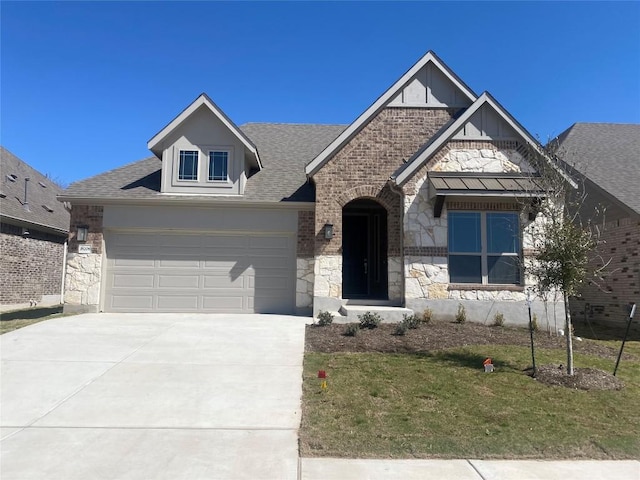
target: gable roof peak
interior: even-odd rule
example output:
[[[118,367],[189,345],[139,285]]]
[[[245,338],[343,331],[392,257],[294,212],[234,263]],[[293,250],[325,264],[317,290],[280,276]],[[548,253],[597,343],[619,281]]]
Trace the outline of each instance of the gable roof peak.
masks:
[[[262,169],[262,164],[255,145],[240,129],[215,103],[207,94],[203,92],[169,123],[148,141],[147,146],[158,158],[162,158],[162,141],[189,118],[195,111],[204,106],[226,126],[232,134],[233,134],[242,142],[245,148],[255,160],[259,169]]]
[[[471,102],[477,101],[477,95],[430,49],[395,82],[330,144],[306,166],[305,171],[308,176],[312,176],[341,148],[349,141],[374,117],[398,95],[405,86],[425,67],[429,64],[433,65]]]
[[[403,185],[450,140],[459,132],[472,117],[477,112],[485,105],[492,109],[529,147],[542,156],[558,171],[569,184],[575,187],[575,182],[566,173],[559,169],[553,160],[545,153],[540,144],[489,92],[485,90],[468,109],[446,126],[429,142],[419,150],[390,177],[391,181],[398,185]]]

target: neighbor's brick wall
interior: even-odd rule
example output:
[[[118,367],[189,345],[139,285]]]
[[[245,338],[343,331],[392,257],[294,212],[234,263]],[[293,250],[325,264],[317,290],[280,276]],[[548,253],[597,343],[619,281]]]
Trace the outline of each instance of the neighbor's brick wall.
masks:
[[[77,226],[88,226],[88,239],[86,243],[92,245],[92,253],[102,254],[103,226],[103,206],[79,205],[73,205],[71,211],[69,239],[69,253],[78,253],[78,243],[76,239]]]
[[[637,303],[640,309],[640,219],[625,218],[607,224],[601,239],[605,242],[599,248],[602,258],[593,261],[591,267],[600,267],[610,260],[610,264],[605,268],[606,275],[598,287],[595,282],[590,282],[581,289],[582,301],[573,301],[571,305],[574,316],[574,321],[582,321],[584,317],[584,304],[588,303],[592,306],[604,306],[602,313],[594,312],[590,319],[605,323],[624,323],[628,315],[628,307],[630,303]]]
[[[315,244],[315,255],[334,255],[341,254],[342,237],[342,207],[356,198],[372,198],[378,201],[388,210],[388,256],[400,256],[402,205],[400,196],[386,185],[390,175],[406,161],[444,125],[455,113],[455,109],[395,108],[385,108],[313,176],[316,186]],[[332,223],[334,227],[334,237],[330,240],[324,239],[323,228],[325,223]]]
[[[29,227],[29,237],[23,237],[21,227],[2,223],[0,231],[0,304],[6,305],[28,303],[32,301],[40,302],[42,295],[61,295],[65,237],[58,236],[34,230]]]

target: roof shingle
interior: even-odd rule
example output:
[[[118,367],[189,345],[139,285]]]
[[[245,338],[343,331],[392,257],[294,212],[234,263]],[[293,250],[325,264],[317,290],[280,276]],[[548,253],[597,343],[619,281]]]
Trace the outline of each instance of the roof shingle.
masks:
[[[32,224],[44,226],[62,232],[69,232],[70,214],[58,200],[56,196],[62,193],[62,189],[41,173],[34,169],[5,148],[0,146],[0,170],[2,174],[0,191],[2,195],[0,199],[0,213],[2,217],[9,217]],[[25,178],[29,178],[28,185],[28,211],[24,205],[25,197]],[[9,180],[10,175],[15,181]]]
[[[279,202],[284,201],[314,202],[315,198],[314,187],[307,180],[303,167],[347,127],[342,125],[284,124],[272,123],[249,123],[239,127],[257,147],[264,168],[247,179],[244,196],[215,197],[217,201],[233,201]],[[162,162],[156,157],[150,157],[72,184],[64,193],[64,197],[107,198],[129,198],[134,199],[157,198],[160,192]],[[162,198],[170,198],[173,196],[164,194]]]
[[[570,166],[628,207],[640,215],[640,124],[587,123],[576,123],[558,136],[559,156]]]

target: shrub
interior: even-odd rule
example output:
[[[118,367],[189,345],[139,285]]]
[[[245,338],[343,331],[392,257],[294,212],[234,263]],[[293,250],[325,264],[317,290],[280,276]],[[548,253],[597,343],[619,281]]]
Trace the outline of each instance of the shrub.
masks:
[[[533,331],[538,331],[539,328],[537,315],[534,313],[532,316],[532,320],[531,327]]]
[[[344,333],[345,336],[350,336],[355,337],[357,334],[359,330],[359,325],[355,323],[350,323],[352,324],[347,324]]]
[[[493,325],[499,327],[503,327],[504,325],[504,316],[501,312],[497,312],[494,316]]]
[[[465,307],[461,304],[459,304],[458,307],[457,313],[455,319],[456,323],[462,324],[466,322],[467,319],[466,315],[466,311]]]
[[[420,326],[421,318],[416,315],[407,315],[405,314],[401,323],[405,325],[408,329],[416,329]]]
[[[378,327],[382,320],[379,314],[367,311],[363,314],[358,316],[359,324],[360,328],[364,328],[373,329]]]
[[[407,332],[409,328],[405,322],[403,321],[397,324],[395,331],[395,335],[402,336],[404,336]]]
[[[326,311],[320,311],[317,317],[318,321],[317,324],[319,326],[325,326],[329,325],[333,322],[334,316],[330,312]]]
[[[421,319],[422,323],[427,324],[431,322],[433,315],[433,313],[431,309],[430,308],[426,308],[423,312],[422,314],[422,318]]]

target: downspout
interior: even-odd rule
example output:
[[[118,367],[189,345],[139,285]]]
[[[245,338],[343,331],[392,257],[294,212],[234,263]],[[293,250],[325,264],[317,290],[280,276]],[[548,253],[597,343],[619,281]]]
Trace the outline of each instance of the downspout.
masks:
[[[400,280],[401,282],[401,304],[404,308],[406,306],[405,279],[405,268],[404,245],[404,195],[402,188],[397,185],[395,177],[390,177],[389,182],[390,189],[398,194],[400,198],[400,252],[401,274]]]
[[[68,248],[68,236],[65,240],[63,248],[63,255],[62,274],[61,291],[60,300],[60,304],[64,304],[65,285],[66,275],[66,267]]]

